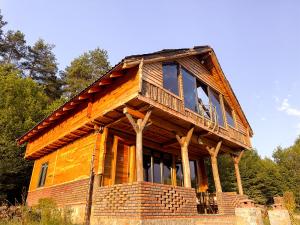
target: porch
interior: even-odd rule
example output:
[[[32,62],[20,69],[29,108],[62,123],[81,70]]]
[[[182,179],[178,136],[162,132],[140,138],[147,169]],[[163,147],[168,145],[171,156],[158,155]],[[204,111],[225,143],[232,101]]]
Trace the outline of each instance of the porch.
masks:
[[[222,138],[190,123],[164,112],[160,108],[152,107],[147,103],[137,99],[106,114],[105,119],[110,118],[112,122],[106,123],[103,133],[106,138],[106,150],[99,158],[104,160],[103,169],[100,168],[99,179],[101,198],[99,194],[94,195],[95,203],[99,208],[95,210],[100,212],[99,217],[109,211],[109,215],[139,212],[132,208],[135,203],[140,204],[143,216],[196,216],[200,214],[221,214],[234,215],[234,209],[244,197],[239,173],[238,164],[242,154],[241,147],[235,143]],[[239,194],[222,192],[217,163],[218,154],[228,154],[232,156],[236,171]],[[208,180],[205,165],[205,160],[210,160],[215,189],[215,193],[208,193]],[[132,202],[127,197],[127,190],[130,198],[136,199]],[[104,190],[108,191],[107,196],[103,196]],[[130,194],[138,193],[138,198]],[[180,199],[181,204],[177,204],[176,199]],[[157,192],[151,192],[152,188]],[[188,200],[183,197],[187,195]],[[106,204],[107,210],[103,208]]]

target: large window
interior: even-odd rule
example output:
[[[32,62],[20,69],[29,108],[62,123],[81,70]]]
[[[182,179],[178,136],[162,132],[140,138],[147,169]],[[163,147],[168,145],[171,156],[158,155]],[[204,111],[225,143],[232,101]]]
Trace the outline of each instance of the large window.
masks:
[[[178,65],[174,63],[170,63],[166,64],[163,64],[163,87],[173,93],[177,95],[179,95],[179,91],[178,74]]]
[[[39,178],[38,183],[38,187],[43,187],[45,184],[47,172],[48,167],[48,163],[43,163],[45,164],[42,164]]]
[[[176,162],[176,180],[177,186],[184,186],[183,171],[181,159]],[[190,161],[190,168],[191,184],[192,188],[196,188],[197,184],[197,180],[196,167],[195,161],[191,160]]]
[[[235,124],[233,116],[233,112],[231,108],[225,99],[224,100],[224,105],[226,116],[227,124],[233,127],[235,127]]]
[[[196,112],[198,111],[197,97],[196,86],[196,78],[190,73],[185,69],[182,69],[183,88],[184,97],[184,101],[185,107],[190,109]]]
[[[220,97],[218,93],[212,90],[210,91],[211,93],[211,97],[212,105],[215,107],[218,119],[218,122],[220,126],[224,126],[224,122],[222,108],[220,102]]]
[[[199,81],[197,81],[197,92],[198,100],[199,112],[200,114],[205,116],[210,117],[210,111],[209,106],[210,104],[208,92],[208,86],[203,83]]]
[[[170,154],[164,153],[158,151],[154,151],[149,149],[144,149],[143,161],[144,173],[144,180],[150,182],[167,184],[171,184],[171,178],[172,158]]]

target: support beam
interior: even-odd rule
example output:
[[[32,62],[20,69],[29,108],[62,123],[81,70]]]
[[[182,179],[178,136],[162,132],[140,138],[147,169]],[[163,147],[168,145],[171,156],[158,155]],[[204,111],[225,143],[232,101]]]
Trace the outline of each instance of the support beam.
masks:
[[[111,178],[110,185],[114,185],[115,184],[116,170],[117,157],[118,141],[118,137],[116,136],[114,136],[112,150],[113,157],[111,167]]]
[[[194,129],[194,127],[188,131],[188,132],[186,136],[179,137],[181,136],[177,135],[176,134],[176,138],[179,143],[181,147],[181,154],[183,171],[184,181],[184,186],[188,188],[192,187],[191,186],[191,182],[190,169],[188,153],[188,148]]]
[[[124,110],[124,113],[133,127],[135,132],[136,132],[136,174],[137,172],[136,178],[138,182],[140,182],[144,180],[143,175],[143,132],[145,128],[149,126],[149,125],[148,121],[151,114],[151,111],[148,111],[143,119],[140,118],[135,121],[132,116],[129,112]]]
[[[129,151],[129,157],[130,155],[129,164],[129,183],[131,183],[135,181],[136,181],[136,146],[132,145],[134,146],[130,146]]]
[[[211,163],[213,175],[215,186],[216,192],[222,192],[222,189],[219,174],[218,170],[217,157],[222,144],[222,141],[219,141],[216,147],[208,147],[206,148],[210,155],[211,161]]]
[[[231,154],[232,159],[233,159],[235,171],[237,181],[238,191],[240,195],[243,195],[243,189],[241,179],[239,168],[239,163],[244,151],[242,151],[238,154],[240,155],[235,155]]]
[[[99,149],[99,153],[98,170],[98,174],[100,174],[101,178],[102,179],[104,174],[104,169],[106,154],[106,146],[108,134],[108,128],[104,127],[101,136],[100,144]],[[100,180],[99,183],[101,187],[102,184],[102,180]]]

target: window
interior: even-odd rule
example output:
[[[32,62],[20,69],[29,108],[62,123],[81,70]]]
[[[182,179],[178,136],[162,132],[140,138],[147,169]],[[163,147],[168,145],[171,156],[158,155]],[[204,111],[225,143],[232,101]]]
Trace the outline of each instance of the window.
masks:
[[[219,94],[212,90],[211,91],[211,97],[212,105],[215,107],[217,115],[218,122],[220,126],[224,126],[224,122],[222,108],[220,102]]]
[[[210,111],[209,107],[210,103],[208,93],[208,86],[199,81],[197,81],[197,94],[198,98],[199,112],[201,115],[204,115],[210,118]]]
[[[197,183],[196,168],[196,162],[194,161],[190,161],[190,170],[191,182],[191,186],[192,188],[196,188]]]
[[[176,180],[177,186],[184,186],[183,171],[181,159],[176,162]],[[192,188],[196,188],[197,184],[197,180],[196,167],[195,161],[191,160],[190,161],[190,170],[191,182],[191,186]]]
[[[184,101],[185,107],[190,109],[196,112],[198,112],[197,98],[196,85],[196,78],[190,73],[185,69],[182,69],[183,88],[184,97]]]
[[[144,173],[144,180],[150,182],[158,183],[171,184],[171,178],[172,158],[170,154],[162,153],[163,152],[153,151],[148,149],[144,149],[143,161]]]
[[[41,169],[38,183],[38,187],[43,187],[45,183],[46,179],[47,171],[48,167],[48,163],[44,163],[44,165],[43,163]]]
[[[231,108],[228,103],[227,103],[225,99],[224,100],[224,105],[225,111],[227,122],[227,124],[233,127],[235,127],[235,123],[233,117],[233,112]]]
[[[177,95],[179,95],[178,75],[178,65],[174,63],[169,63],[167,64],[163,64],[163,87],[173,93]]]
[[[176,185],[179,186],[184,186],[183,173],[182,165],[181,161],[182,160],[176,162]]]

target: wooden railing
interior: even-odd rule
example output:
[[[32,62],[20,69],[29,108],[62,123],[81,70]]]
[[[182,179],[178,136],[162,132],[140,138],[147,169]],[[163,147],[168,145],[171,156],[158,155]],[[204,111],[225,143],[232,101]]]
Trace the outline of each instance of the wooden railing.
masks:
[[[214,106],[208,105],[199,105],[199,112],[195,112],[189,109],[184,107],[183,100],[178,96],[164,89],[144,80],[143,79],[142,95],[152,100],[165,106],[169,109],[174,110],[178,112],[184,116],[197,125],[202,127],[204,126],[207,130],[212,131],[230,138],[234,141],[250,147],[249,139],[245,133],[241,131],[230,126],[224,127],[220,127],[218,124],[218,120],[216,110]]]

